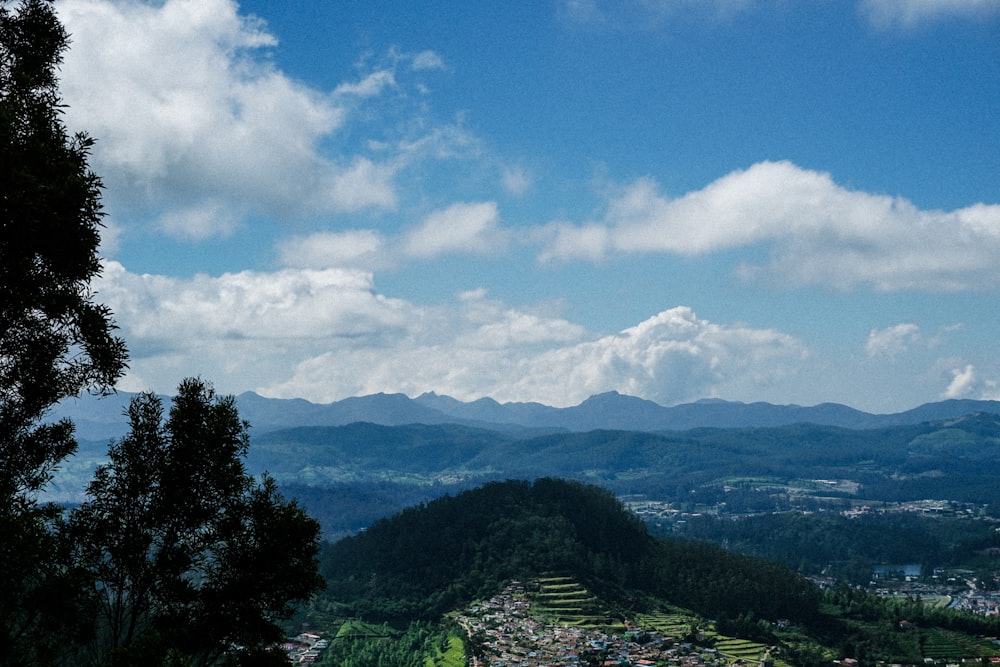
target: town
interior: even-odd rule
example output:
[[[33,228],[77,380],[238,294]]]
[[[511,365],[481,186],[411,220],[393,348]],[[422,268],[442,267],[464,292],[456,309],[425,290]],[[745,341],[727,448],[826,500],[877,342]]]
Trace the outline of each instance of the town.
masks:
[[[557,664],[571,667],[587,665],[651,667],[655,665],[677,666],[746,664],[770,667],[776,664],[768,647],[742,640],[731,640],[732,652],[726,653],[717,643],[715,647],[707,646],[710,635],[694,626],[689,618],[660,616],[645,619],[659,628],[647,627],[643,619],[609,621],[604,624],[571,625],[541,620],[527,586],[520,581],[512,581],[501,593],[487,600],[475,603],[454,618],[470,639],[473,649],[472,667],[539,667]]]

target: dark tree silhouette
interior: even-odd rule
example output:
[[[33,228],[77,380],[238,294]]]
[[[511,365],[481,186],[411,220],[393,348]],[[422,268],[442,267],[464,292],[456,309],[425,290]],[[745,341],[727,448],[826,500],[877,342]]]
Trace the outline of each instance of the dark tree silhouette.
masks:
[[[95,576],[99,619],[94,650],[99,661],[145,665],[168,664],[168,655],[195,666],[244,661],[265,655],[284,635],[278,622],[292,615],[292,603],[307,599],[324,584],[317,571],[319,525],[295,503],[284,500],[269,476],[258,482],[246,473],[243,463],[248,443],[247,424],[240,419],[232,396],[218,397],[204,381],[190,378],[182,383],[165,420],[159,397],[144,393],[133,400],[129,409],[130,433],[109,448],[110,463],[99,468],[88,490],[89,499],[71,514],[68,531],[76,545],[76,559]]]
[[[58,401],[87,390],[108,391],[125,369],[126,347],[115,335],[110,310],[95,302],[89,284],[101,270],[98,250],[101,221],[100,182],[87,166],[92,141],[84,135],[70,136],[62,122],[56,72],[68,39],[49,2],[25,0],[14,7],[0,1],[0,664],[59,662],[54,646],[67,640],[65,621],[75,618],[69,566],[60,561],[61,550],[51,524],[58,510],[37,502],[37,494],[56,468],[76,447],[71,423],[43,424],[46,411]]]

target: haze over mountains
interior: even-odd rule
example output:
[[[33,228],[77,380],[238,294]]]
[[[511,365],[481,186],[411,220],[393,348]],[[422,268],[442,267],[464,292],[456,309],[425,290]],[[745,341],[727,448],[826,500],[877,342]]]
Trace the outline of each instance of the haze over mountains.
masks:
[[[983,504],[1000,503],[995,481],[1000,471],[995,453],[1000,444],[1000,402],[955,400],[927,404],[898,414],[874,415],[833,403],[809,407],[707,400],[670,407],[613,392],[595,396],[571,408],[555,408],[535,403],[501,404],[488,398],[467,403],[430,393],[412,399],[400,394],[377,394],[321,405],[298,399],[270,399],[248,392],[236,397],[241,416],[252,424],[247,466],[252,475],[268,470],[289,496],[297,499],[322,522],[327,537],[353,533],[406,507],[491,481],[549,476],[595,483],[617,494],[637,494],[665,501],[693,488],[720,494],[734,479],[752,478],[826,497],[832,492],[822,480],[839,480],[837,492],[875,501],[938,498]],[[68,403],[52,416],[70,416],[77,425],[80,448],[48,487],[49,500],[78,503],[97,466],[106,460],[108,441],[125,435],[128,427],[122,412],[133,395],[122,393],[102,399],[89,397]]]
[[[453,423],[499,430],[539,429],[579,432],[600,429],[643,431],[683,430],[702,427],[734,428],[741,427],[769,427],[806,423],[857,429],[904,425],[954,418],[976,412],[1000,413],[1000,401],[950,400],[925,404],[903,412],[888,414],[871,414],[835,402],[811,406],[747,403],[710,399],[668,407],[643,399],[612,392],[595,395],[574,407],[558,408],[536,403],[500,403],[487,397],[468,403],[431,392],[412,398],[399,394],[377,394],[350,398],[327,404],[317,404],[301,399],[273,399],[246,392],[236,397],[240,413],[252,426],[252,434],[303,426],[334,426],[363,422],[392,426],[411,424],[440,424]],[[63,403],[53,411],[53,418],[70,417],[76,425],[78,437],[83,440],[105,440],[122,436],[127,426],[123,412],[134,394],[121,392],[103,399],[89,396]]]

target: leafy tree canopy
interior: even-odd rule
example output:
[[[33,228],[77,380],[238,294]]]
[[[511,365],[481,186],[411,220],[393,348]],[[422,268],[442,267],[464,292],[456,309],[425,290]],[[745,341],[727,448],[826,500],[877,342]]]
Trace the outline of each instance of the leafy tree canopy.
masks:
[[[114,333],[110,310],[95,302],[89,284],[100,271],[98,249],[101,220],[100,181],[87,166],[92,141],[84,135],[70,136],[62,121],[56,74],[68,38],[48,1],[24,0],[15,7],[0,1],[0,536],[0,664],[59,662],[57,648],[70,634],[77,617],[73,570],[49,525],[58,510],[37,504],[36,493],[51,477],[52,470],[76,448],[71,423],[42,424],[46,412],[55,402],[87,390],[108,391],[126,367],[126,347]]]
[[[203,381],[191,378],[182,383],[166,417],[159,397],[141,393],[129,407],[130,432],[109,449],[110,462],[100,468],[88,489],[89,499],[69,517],[69,534],[77,546],[73,556],[96,579],[97,637],[93,650],[97,658],[117,664],[170,664],[166,655],[197,665],[240,663],[264,655],[285,636],[278,622],[293,614],[292,603],[309,598],[322,584],[316,565],[319,525],[294,502],[284,501],[270,477],[256,481],[244,471],[248,425],[239,418],[233,397],[220,397]]]

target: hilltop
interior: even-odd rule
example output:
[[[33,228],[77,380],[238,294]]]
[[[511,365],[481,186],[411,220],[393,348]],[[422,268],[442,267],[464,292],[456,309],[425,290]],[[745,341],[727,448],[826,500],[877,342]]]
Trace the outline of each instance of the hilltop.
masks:
[[[733,554],[709,545],[677,543],[651,537],[644,523],[626,510],[612,494],[600,487],[546,477],[532,482],[498,482],[411,508],[376,523],[363,532],[330,545],[322,556],[322,569],[328,585],[326,595],[350,615],[389,620],[432,619],[473,600],[495,594],[511,578],[528,578],[559,571],[597,592],[609,604],[623,609],[647,605],[647,596],[666,599],[706,615],[732,617],[748,611],[767,618],[792,617],[808,621],[817,617],[819,594],[806,579],[777,564]]]

